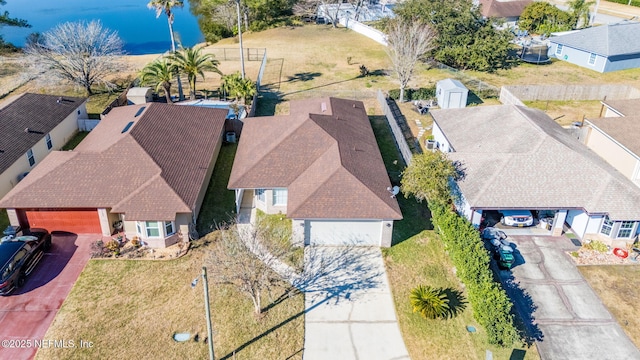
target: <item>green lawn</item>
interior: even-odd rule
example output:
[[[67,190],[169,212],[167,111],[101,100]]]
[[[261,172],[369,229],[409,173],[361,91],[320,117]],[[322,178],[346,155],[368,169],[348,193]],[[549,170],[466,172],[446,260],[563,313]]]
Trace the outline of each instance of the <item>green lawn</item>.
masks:
[[[209,185],[198,217],[197,226],[197,231],[201,236],[210,232],[216,229],[218,224],[222,222],[229,222],[235,214],[235,196],[234,191],[226,189],[227,187],[237,147],[237,144],[229,144],[225,143],[221,147]]]
[[[90,260],[57,315],[46,335],[46,339],[80,339],[93,342],[92,349],[39,349],[36,359],[203,359],[208,357],[208,349],[203,340],[207,337],[202,280],[193,288],[189,285],[200,273],[206,253],[216,244],[200,240],[187,255],[177,260],[161,261],[109,260]],[[304,332],[304,303],[302,295],[287,297],[277,292],[262,299],[265,306],[274,305],[260,317],[254,316],[252,302],[230,285],[216,285],[209,283],[214,335],[214,346],[217,359],[284,359],[300,359]],[[189,332],[193,339],[184,343],[177,343],[171,338],[175,332]]]
[[[72,150],[76,148],[81,141],[90,133],[88,132],[81,131],[77,133],[76,133],[73,138],[72,138],[63,146],[61,150],[64,151]]]

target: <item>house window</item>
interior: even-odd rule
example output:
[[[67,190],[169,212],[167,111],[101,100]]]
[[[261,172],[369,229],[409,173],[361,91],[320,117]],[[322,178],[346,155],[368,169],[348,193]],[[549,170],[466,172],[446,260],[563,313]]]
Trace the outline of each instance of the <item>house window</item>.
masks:
[[[257,198],[257,200],[264,203],[265,201],[265,190],[263,189],[256,189],[255,192],[255,194]]]
[[[590,65],[594,65],[596,61],[596,56],[597,58],[596,54],[592,53],[591,52],[588,63]]]
[[[47,134],[45,137],[46,145],[48,150],[51,150],[53,146],[52,141],[50,134]]]
[[[556,50],[555,54],[557,55],[561,55],[563,50],[563,46],[562,44],[558,44]]]
[[[287,203],[287,189],[274,189],[273,192],[273,205],[286,205]]]
[[[165,230],[165,236],[173,235],[175,232],[174,222],[172,221],[166,221],[164,222]]]
[[[26,157],[27,155],[28,161],[30,166],[34,166],[36,161],[32,150],[30,148],[27,152]]]
[[[137,233],[138,235],[142,235],[141,225],[140,222],[136,222],[136,227]]]
[[[149,237],[160,237],[160,233],[159,222],[155,221],[147,221],[145,222],[145,226],[146,236]]]
[[[631,233],[635,224],[635,222],[631,221],[622,221],[617,235],[618,238],[629,238],[631,237]]]
[[[605,235],[610,236],[614,222],[610,220],[608,216],[607,215],[604,219],[600,232],[600,233]]]

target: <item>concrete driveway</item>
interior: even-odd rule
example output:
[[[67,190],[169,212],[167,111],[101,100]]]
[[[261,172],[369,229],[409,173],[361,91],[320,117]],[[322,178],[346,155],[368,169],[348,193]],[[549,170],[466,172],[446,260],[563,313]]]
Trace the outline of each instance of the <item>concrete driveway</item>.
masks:
[[[0,359],[30,359],[34,357],[37,349],[32,340],[43,340],[48,329],[59,309],[90,257],[90,243],[101,238],[101,235],[88,235],[60,234],[54,233],[52,237],[52,249],[41,261],[36,269],[27,280],[24,287],[16,291],[9,296],[0,298],[0,339],[3,343],[0,347]],[[45,339],[49,340],[73,340],[78,344],[78,339]],[[15,347],[15,340],[24,340],[18,343],[22,348]],[[31,341],[30,347],[27,341]]]
[[[500,276],[517,309],[528,325],[532,338],[537,341],[538,349],[542,359],[562,360],[587,359],[640,359],[640,352],[630,340],[577,269],[574,263],[566,252],[578,249],[570,240],[564,237],[538,236],[515,236],[507,238],[516,245],[516,266],[510,271],[500,271]]]
[[[308,247],[304,250],[306,255],[304,280],[305,304],[305,329],[304,360],[316,360],[339,359],[343,360],[358,359],[376,360],[409,359],[398,325],[391,293],[381,253],[379,248]]]

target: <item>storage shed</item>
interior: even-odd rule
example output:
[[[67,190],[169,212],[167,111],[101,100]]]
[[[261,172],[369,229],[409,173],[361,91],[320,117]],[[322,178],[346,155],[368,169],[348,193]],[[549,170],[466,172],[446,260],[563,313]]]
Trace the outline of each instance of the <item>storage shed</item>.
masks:
[[[460,81],[453,79],[443,79],[445,80],[438,81],[436,87],[436,95],[439,107],[443,109],[454,108],[465,108],[466,106],[468,94],[468,90]]]
[[[127,98],[129,105],[136,105],[148,103],[153,101],[153,92],[152,88],[148,87],[131,87],[127,93]]]

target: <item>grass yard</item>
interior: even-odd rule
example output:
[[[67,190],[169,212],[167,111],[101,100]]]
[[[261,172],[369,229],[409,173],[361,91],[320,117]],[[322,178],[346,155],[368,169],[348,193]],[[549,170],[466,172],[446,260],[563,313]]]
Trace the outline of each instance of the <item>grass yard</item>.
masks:
[[[634,265],[619,266],[611,265],[609,266],[578,266],[578,269],[596,292],[605,305],[615,318],[626,333],[634,343],[636,347],[640,347],[640,317],[637,316],[640,312],[640,304],[638,300],[640,297],[640,266]]]
[[[600,114],[603,106],[599,100],[594,100],[590,101],[524,101],[526,106],[542,110],[559,124],[563,126],[570,125],[574,122],[579,122],[583,120],[583,116],[592,119],[600,117]]]
[[[197,232],[202,236],[216,229],[218,224],[222,222],[227,222],[232,219],[235,213],[235,195],[234,191],[226,189],[229,179],[237,147],[237,144],[232,144],[224,143],[221,147],[201,209],[197,223]]]
[[[200,274],[205,254],[214,243],[205,244],[201,239],[188,254],[180,259],[167,261],[106,260],[90,260],[56,317],[44,338],[51,339],[81,339],[94,342],[92,349],[40,349],[35,359],[203,359],[208,357],[208,348],[203,340],[207,337],[202,281],[193,289],[189,284]],[[302,313],[304,306],[302,295],[282,298],[260,318],[254,317],[252,302],[229,285],[216,285],[209,283],[214,335],[214,346],[217,359],[286,359],[301,359],[301,350],[303,346],[304,320]],[[171,338],[175,332],[187,332],[198,335],[198,341],[193,340],[183,343],[177,343]],[[265,297],[264,304],[269,305],[273,302]],[[277,298],[282,294],[274,293],[273,297]]]
[[[66,151],[75,149],[79,144],[89,133],[84,131],[79,131],[61,148],[62,151]]]

